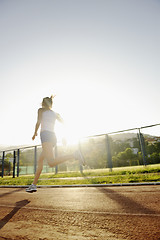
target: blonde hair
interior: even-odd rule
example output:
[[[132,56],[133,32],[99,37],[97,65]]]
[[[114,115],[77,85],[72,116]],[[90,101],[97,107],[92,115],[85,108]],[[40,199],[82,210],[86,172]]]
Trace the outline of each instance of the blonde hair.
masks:
[[[50,108],[48,109],[52,108],[53,100],[53,98],[56,96],[51,95],[51,97],[47,97],[43,98],[42,105],[42,107],[46,108]]]

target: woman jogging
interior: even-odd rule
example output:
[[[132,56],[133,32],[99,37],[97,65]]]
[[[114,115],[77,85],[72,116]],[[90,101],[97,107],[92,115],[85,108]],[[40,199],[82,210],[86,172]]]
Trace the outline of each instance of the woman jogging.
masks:
[[[54,149],[56,145],[57,141],[56,136],[54,130],[54,128],[56,120],[57,120],[63,124],[63,120],[60,115],[52,110],[53,98],[53,96],[49,97],[51,98],[47,97],[43,98],[42,104],[42,108],[39,108],[38,111],[37,123],[36,123],[34,135],[33,134],[32,140],[34,140],[37,135],[37,131],[41,125],[40,137],[42,146],[42,151],[38,160],[38,165],[33,183],[26,190],[26,192],[36,192],[37,190],[36,183],[37,185],[38,180],[43,168],[43,163],[44,159],[46,159],[49,166],[53,167],[68,160],[70,160],[74,158],[79,159],[80,163],[84,165],[84,159],[80,151],[78,150],[73,154],[62,156],[56,157],[55,159],[54,153]]]

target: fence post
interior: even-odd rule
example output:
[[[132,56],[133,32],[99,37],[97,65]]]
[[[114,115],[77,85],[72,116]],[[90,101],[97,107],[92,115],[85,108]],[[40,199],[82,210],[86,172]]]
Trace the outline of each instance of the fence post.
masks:
[[[58,153],[57,144],[55,147],[55,158],[58,157]],[[59,173],[58,172],[58,165],[56,165],[55,168],[55,174]]]
[[[37,165],[37,146],[35,146],[34,153],[34,175],[36,173]]]
[[[83,174],[83,165],[81,164],[79,165],[80,169],[80,173]],[[82,155],[80,142],[79,140],[78,146],[79,150],[81,153]]]
[[[4,161],[5,155],[5,151],[3,151],[2,162],[2,179],[4,175]]]
[[[139,140],[142,154],[143,162],[143,163],[146,167],[147,163],[146,157],[145,144],[144,137],[142,133],[140,132],[140,128],[139,131]]]
[[[16,151],[14,149],[13,158],[13,178],[15,178],[15,172],[16,158]]]
[[[20,153],[20,149],[18,149],[17,152],[17,177],[19,177],[19,165]]]
[[[106,134],[106,143],[107,155],[108,167],[108,169],[109,167],[111,172],[113,167],[112,160],[111,151],[110,147],[110,143],[108,134]]]

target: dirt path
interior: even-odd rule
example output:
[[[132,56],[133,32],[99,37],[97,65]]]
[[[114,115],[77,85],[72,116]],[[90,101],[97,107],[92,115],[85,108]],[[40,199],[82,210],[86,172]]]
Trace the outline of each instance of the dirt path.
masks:
[[[125,240],[129,239],[138,240],[160,240],[160,186],[131,186],[127,187],[81,188],[40,188],[37,193],[30,194],[26,193],[24,189],[16,188],[10,189],[4,188],[0,188],[0,239],[21,239],[46,240],[50,239],[59,240],[107,240],[116,240],[114,239]]]

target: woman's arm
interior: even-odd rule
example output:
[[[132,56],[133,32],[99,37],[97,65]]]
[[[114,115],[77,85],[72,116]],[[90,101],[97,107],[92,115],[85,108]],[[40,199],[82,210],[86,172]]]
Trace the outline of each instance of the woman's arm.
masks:
[[[34,136],[33,134],[32,140],[34,140],[37,135],[37,132],[41,123],[42,112],[42,108],[41,108],[37,110],[39,111],[38,112],[37,121],[35,127]]]
[[[56,119],[60,122],[64,124],[64,120],[63,119],[60,115],[61,114],[56,113]]]
[[[63,124],[64,124],[64,121],[60,114],[56,113],[56,119]],[[62,143],[64,147],[65,146],[67,145],[67,141],[65,136],[65,132],[64,134],[64,135],[62,139]],[[65,129],[63,130],[65,131]]]

